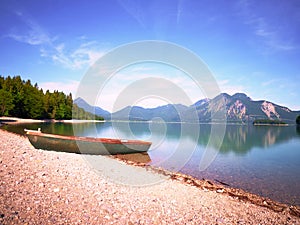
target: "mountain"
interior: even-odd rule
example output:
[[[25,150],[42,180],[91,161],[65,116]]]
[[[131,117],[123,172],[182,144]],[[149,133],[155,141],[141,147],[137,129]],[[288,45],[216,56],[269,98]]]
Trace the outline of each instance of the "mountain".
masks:
[[[113,119],[111,120],[127,120],[146,121],[151,120],[155,118],[160,118],[165,121],[169,122],[174,121],[180,121],[180,117],[182,113],[188,109],[188,107],[180,104],[171,105],[173,104],[169,104],[167,105],[161,106],[154,108],[147,108],[147,109],[140,107],[136,106],[130,107],[132,106],[129,106],[123,109],[112,114],[111,118]]]
[[[275,119],[282,120],[288,123],[295,123],[296,116],[300,114],[300,111],[292,111],[286,107],[275,104],[266,100],[254,101],[244,93],[237,93],[231,96],[225,93],[222,93],[206,103],[196,107],[197,112],[200,120],[210,120],[211,115],[217,113],[223,108],[226,113],[227,121],[240,121],[245,122],[252,121],[256,119]]]
[[[109,120],[111,115],[110,112],[107,111],[102,109],[102,108],[94,106],[92,106],[89,104],[83,99],[79,97],[74,100],[74,104],[77,104],[78,106],[78,107],[82,108],[86,111],[92,113],[96,115],[101,116],[106,120]]]
[[[182,121],[189,122],[211,122],[212,118],[216,121],[220,121],[241,122],[245,123],[254,121],[256,119],[277,119],[289,123],[294,124],[298,115],[300,115],[300,111],[293,111],[286,107],[275,104],[265,100],[254,101],[244,93],[238,93],[231,95],[223,93],[212,99],[202,99],[190,106],[187,106],[179,104],[169,104],[153,108],[145,108],[137,106],[128,106],[118,111],[111,114],[107,111],[104,110],[99,107],[93,107],[80,98],[75,100],[75,103],[89,112],[96,113],[94,114],[102,116],[107,120],[111,119],[114,120],[126,120],[145,121],[154,120],[155,118],[159,118],[167,122],[178,122]]]
[[[198,101],[195,103],[194,104],[195,107],[200,107],[204,104],[205,104],[209,102],[209,99],[207,98],[203,99],[202,99]]]

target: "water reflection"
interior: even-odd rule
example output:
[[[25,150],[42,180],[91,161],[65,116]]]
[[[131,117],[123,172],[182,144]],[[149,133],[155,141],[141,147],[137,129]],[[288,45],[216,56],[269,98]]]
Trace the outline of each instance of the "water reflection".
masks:
[[[299,136],[300,134],[300,125],[298,125],[296,126],[296,130],[298,134]]]
[[[263,126],[258,127],[250,125],[249,126],[243,125],[227,125],[226,131],[220,151],[220,153],[226,154],[230,152],[233,152],[237,154],[245,154],[255,147],[266,148],[272,145],[283,143],[293,138],[297,138],[300,131],[299,126],[296,133],[294,126],[287,127]],[[187,139],[192,142],[197,142],[196,144],[200,146],[206,146],[209,140],[211,131],[211,125],[207,124],[167,124],[166,134],[162,133],[160,129],[150,129],[149,126],[160,126],[159,124],[137,123],[130,123],[130,129],[135,138],[147,137],[153,138],[165,135],[165,139],[172,140]],[[125,123],[114,124],[114,127],[121,136],[128,136],[127,128]],[[195,136],[196,129],[200,129],[199,136]],[[184,133],[180,132],[184,129]],[[184,127],[188,127],[188,129]]]
[[[250,126],[232,126],[228,125],[225,136],[223,142],[223,144],[220,150],[221,153],[227,153],[232,151],[238,154],[245,154],[255,147],[266,148],[272,145],[278,144],[287,141],[292,138],[296,136],[296,134],[293,127],[276,127],[266,126],[262,127]]]
[[[187,124],[171,123],[167,124],[151,123],[127,123],[123,122],[115,123],[107,122],[105,123],[83,123],[75,124],[53,123],[37,123],[31,124],[5,125],[1,128],[20,134],[24,134],[24,129],[35,129],[42,128],[42,132],[66,135],[74,135],[73,129],[76,129],[76,135],[80,136],[105,137],[131,139],[142,139],[152,141],[154,145],[160,141],[169,141],[169,142],[181,140],[192,142],[192,146],[197,145],[200,147],[207,146],[211,132],[211,124]],[[255,147],[264,148],[285,142],[293,138],[299,138],[300,132],[300,127],[296,125],[296,132],[294,126],[282,127],[271,126],[233,125],[227,125],[225,134],[222,145],[219,150],[221,154],[227,154],[231,152],[240,155],[246,154]],[[96,133],[94,133],[94,128],[96,126]],[[197,132],[200,134],[196,136]]]

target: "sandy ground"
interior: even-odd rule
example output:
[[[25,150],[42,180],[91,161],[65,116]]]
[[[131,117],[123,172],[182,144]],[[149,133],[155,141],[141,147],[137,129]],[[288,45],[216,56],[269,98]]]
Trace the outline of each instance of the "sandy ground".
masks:
[[[278,203],[279,208],[265,207],[272,203],[262,199],[261,206],[252,202],[250,198],[241,197],[238,192],[232,192],[228,189],[224,189],[219,187],[209,188],[188,177],[165,173],[145,167],[128,165],[115,159],[103,156],[85,157],[76,154],[37,150],[32,147],[26,138],[4,131],[0,129],[0,175],[1,179],[0,194],[0,224],[300,224],[299,214],[290,207]]]

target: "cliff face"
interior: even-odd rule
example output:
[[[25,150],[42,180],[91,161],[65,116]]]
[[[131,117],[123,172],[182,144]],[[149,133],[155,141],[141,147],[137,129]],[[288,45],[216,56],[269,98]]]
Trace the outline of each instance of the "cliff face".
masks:
[[[266,114],[268,118],[275,118],[279,119],[280,117],[280,116],[276,111],[275,107],[272,103],[265,101],[261,104],[261,110]]]
[[[233,117],[239,118],[241,119],[245,117],[246,113],[246,107],[240,100],[236,100],[233,104],[232,103],[227,111],[227,116],[230,118],[235,118]]]

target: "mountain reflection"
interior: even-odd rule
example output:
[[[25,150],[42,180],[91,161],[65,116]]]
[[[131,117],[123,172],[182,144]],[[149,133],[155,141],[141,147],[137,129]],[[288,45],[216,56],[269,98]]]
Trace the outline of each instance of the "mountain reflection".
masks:
[[[250,125],[248,126],[233,126],[229,125],[227,127],[222,146],[220,150],[221,153],[226,153],[232,151],[238,154],[245,154],[251,150],[251,149],[256,147],[261,148],[266,148],[272,145],[278,144],[282,142],[288,141],[290,139],[295,136],[295,131],[290,127],[272,127],[270,126],[258,127]]]
[[[296,126],[296,130],[298,134],[299,136],[300,134],[300,125],[298,125]]]
[[[285,142],[295,137],[299,139],[300,130],[298,127],[296,132],[294,126],[283,127],[271,126],[254,126],[251,124],[247,125],[227,125],[222,145],[219,152],[225,154],[232,152],[236,154],[245,154],[255,148],[267,148],[267,147]],[[124,136],[128,135],[128,126],[133,135],[137,137],[142,134],[142,135],[151,137],[155,139],[154,137],[162,136],[169,140],[175,140],[179,141],[183,139],[188,139],[193,142],[197,142],[197,145],[203,146],[207,145],[210,137],[212,124],[186,124],[174,123],[164,124],[166,127],[166,132],[159,132],[162,130],[153,128],[156,127],[162,126],[161,124],[135,123],[125,124],[127,123],[119,123],[114,125],[114,129],[119,130],[116,132],[123,134]]]
[[[16,133],[24,133],[24,128],[31,129],[37,129],[41,127],[43,132],[67,135],[120,138],[129,139],[146,139],[153,142],[166,140],[175,142],[186,141],[201,147],[208,145],[209,138],[221,138],[219,137],[210,137],[212,125],[208,124],[153,123],[135,122],[113,122],[115,123],[107,122],[103,123],[85,123],[75,124],[53,123],[47,123],[23,124],[12,126],[3,126],[3,128]],[[226,130],[221,147],[219,152],[225,154],[232,152],[236,154],[245,154],[255,148],[266,148],[270,146],[285,142],[293,138],[300,138],[300,126],[289,126],[285,127],[269,126],[253,126],[252,124],[246,125],[237,125],[227,124]],[[218,130],[218,125],[214,125]],[[216,148],[218,146],[212,146]]]

